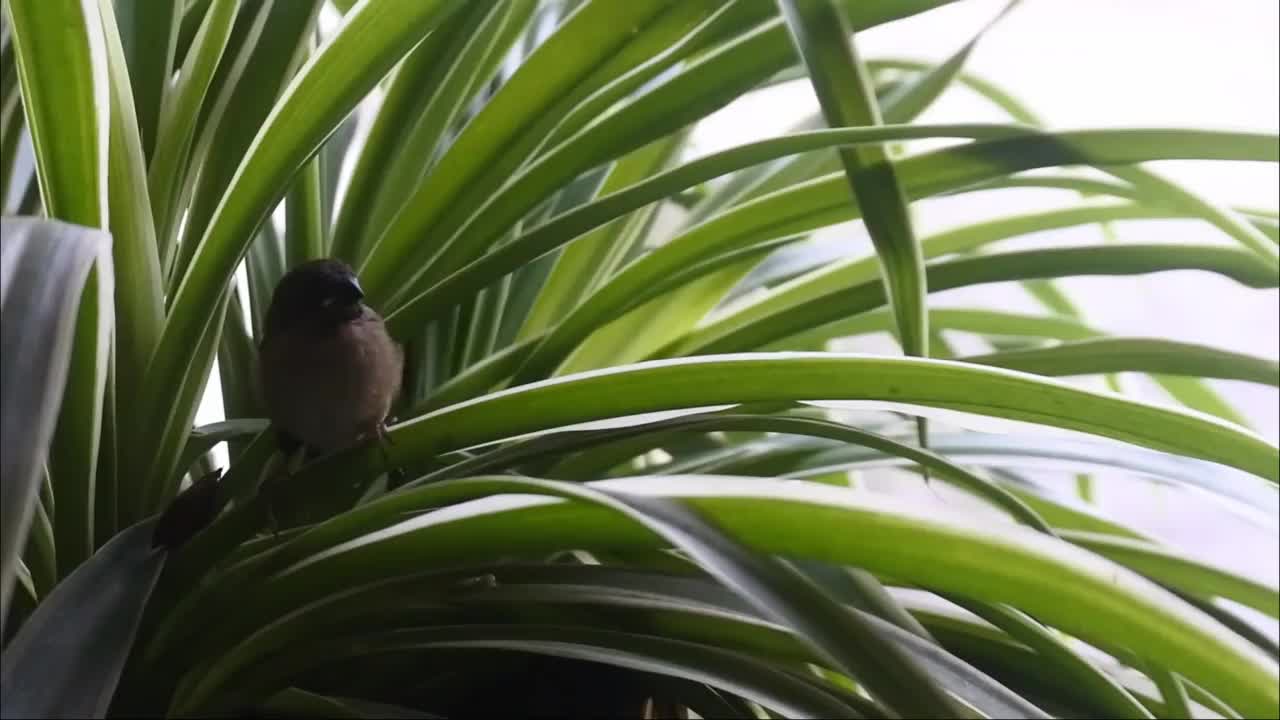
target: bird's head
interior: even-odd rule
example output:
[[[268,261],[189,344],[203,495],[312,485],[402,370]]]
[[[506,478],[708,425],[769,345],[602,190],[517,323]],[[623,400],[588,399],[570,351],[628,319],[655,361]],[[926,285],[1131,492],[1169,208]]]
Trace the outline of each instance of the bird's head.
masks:
[[[308,261],[298,265],[285,274],[274,290],[266,321],[268,334],[301,327],[318,328],[336,325],[353,320],[362,314],[364,293],[353,270],[340,260],[326,258]]]

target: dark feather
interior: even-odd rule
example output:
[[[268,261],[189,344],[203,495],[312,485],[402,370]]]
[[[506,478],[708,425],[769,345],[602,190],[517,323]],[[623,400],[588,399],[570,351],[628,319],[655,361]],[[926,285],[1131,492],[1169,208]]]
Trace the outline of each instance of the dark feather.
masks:
[[[203,529],[214,519],[219,509],[219,480],[222,473],[222,469],[216,469],[194,481],[191,486],[176,496],[161,515],[154,529],[152,539],[152,547],[177,548]]]

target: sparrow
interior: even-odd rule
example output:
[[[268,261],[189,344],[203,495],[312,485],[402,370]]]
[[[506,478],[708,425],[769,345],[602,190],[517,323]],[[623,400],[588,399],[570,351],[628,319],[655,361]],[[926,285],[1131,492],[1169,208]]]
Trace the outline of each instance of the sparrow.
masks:
[[[403,363],[402,348],[389,336],[381,316],[363,302],[364,293],[352,268],[338,259],[316,259],[299,264],[284,275],[275,288],[265,317],[263,337],[259,346],[259,380],[265,407],[276,433],[277,444],[287,459],[301,448],[309,455],[325,455],[377,438],[380,443],[387,441],[385,421],[400,389]]]

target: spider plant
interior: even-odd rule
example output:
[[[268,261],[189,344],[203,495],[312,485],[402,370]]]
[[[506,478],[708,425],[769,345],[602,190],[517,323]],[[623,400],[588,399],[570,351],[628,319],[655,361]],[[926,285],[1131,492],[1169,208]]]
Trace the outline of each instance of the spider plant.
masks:
[[[1279,285],[1276,210],[1215,204],[1143,165],[1169,159],[1277,163],[1277,133],[1157,127],[1049,131],[1009,93],[963,68],[981,32],[940,63],[862,55],[858,32],[932,10],[946,0],[583,0],[578,2],[423,0],[5,0],[0,69],[0,198],[13,198],[3,222],[3,696],[4,716],[234,715],[435,716],[466,714],[751,717],[1275,717],[1280,710],[1276,641],[1264,626],[1280,616],[1277,587],[1167,546],[1127,518],[1059,493],[1033,469],[1049,460],[1093,483],[1192,490],[1220,502],[1204,506],[1205,522],[1252,522],[1274,539],[1278,455],[1204,379],[1280,385],[1276,361],[1164,339],[1107,336],[1080,314],[1056,278],[1202,270],[1256,289]],[[389,478],[379,448],[364,446],[313,461],[285,479],[274,533],[257,485],[282,469],[255,385],[255,344],[272,287],[289,266],[320,255],[346,259],[407,353],[404,389],[386,451],[405,479]],[[822,112],[787,134],[689,159],[689,128],[734,100],[781,82],[812,82]],[[1068,201],[1057,210],[997,216],[925,237],[913,227],[912,207],[935,199],[1032,187]],[[1006,241],[1043,230],[1157,218],[1199,224],[1203,244],[1113,243],[1009,250]],[[170,551],[150,547],[155,518],[191,485],[212,492],[216,517]],[[929,307],[930,292],[989,283],[1021,283],[1044,307],[1040,313]],[[1008,122],[937,125],[914,120],[950,87],[963,84],[1008,114]],[[806,253],[812,233],[854,219],[866,230],[875,252],[831,261]],[[1083,386],[1074,377],[1147,373],[1170,394],[1165,404]],[[898,337],[901,354],[836,353],[846,339],[878,332]],[[216,368],[225,422],[193,425]],[[927,484],[936,503],[874,490],[873,479]],[[950,331],[982,337],[989,352],[961,355],[946,343]],[[1019,422],[1016,433],[973,431],[966,418]],[[898,152],[920,138],[953,141],[926,152]],[[14,159],[29,140],[34,170]]]

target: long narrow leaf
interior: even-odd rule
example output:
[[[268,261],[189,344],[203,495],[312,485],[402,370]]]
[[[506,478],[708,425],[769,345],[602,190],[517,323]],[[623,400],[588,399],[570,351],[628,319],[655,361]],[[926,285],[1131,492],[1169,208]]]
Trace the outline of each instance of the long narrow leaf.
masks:
[[[335,224],[334,255],[356,264],[363,254],[368,235],[375,230],[369,225],[373,206],[387,180],[387,168],[431,99],[449,69],[448,54],[455,43],[465,43],[484,9],[478,5],[470,10],[456,13],[447,18],[420,43],[400,64],[389,84],[365,142],[355,162],[350,183]],[[401,187],[389,190],[401,200],[413,187]],[[430,159],[419,154],[415,159],[422,166]],[[382,200],[394,209],[398,209],[399,202]]]
[[[1105,708],[1113,718],[1153,718],[1152,714],[1116,681],[1102,672],[1051,632],[1032,618],[1012,608],[965,601],[961,598],[952,598],[953,601],[1010,634],[1013,638],[1033,649],[1044,661],[1053,667],[1053,672],[1066,677],[1078,692],[1089,695],[1097,706]]]
[[[107,178],[108,137],[110,110],[106,49],[102,37],[98,0],[17,0],[6,3],[22,90],[21,97],[33,143],[41,199],[49,217],[89,227],[106,228],[108,219]]]
[[[1100,247],[1074,247],[993,254],[978,258],[931,263],[928,268],[931,286],[935,292],[982,283],[1078,275],[1125,275],[1179,269],[1198,269],[1222,274],[1250,287],[1274,287],[1279,280],[1265,268],[1256,263],[1251,253],[1239,249],[1214,246],[1150,245],[1109,245]],[[773,303],[762,306],[758,317],[744,323],[737,322],[703,326],[695,339],[688,338],[677,346],[682,353],[728,352],[755,348],[854,314],[883,306],[885,302],[882,288],[871,282],[864,282],[851,289],[827,291],[797,304]]]
[[[811,483],[779,485],[774,481],[674,475],[597,483],[593,487],[633,495],[682,499],[755,550],[867,567],[928,587],[1012,605],[1084,639],[1125,646],[1145,656],[1159,656],[1168,666],[1247,713],[1270,714],[1280,702],[1275,662],[1201,612],[1140,577],[1090,553],[1026,529],[977,521],[954,512],[923,511],[906,503]],[[363,512],[334,522],[334,529],[351,540],[334,544],[316,532],[308,549],[304,534],[288,557],[273,558],[278,564],[297,559],[276,578],[278,592],[320,592],[380,573],[379,562],[394,563],[401,553],[417,553],[415,561],[489,557],[537,537],[541,547],[652,547],[651,535],[605,520],[613,514],[524,496],[493,497],[405,519],[405,510],[485,496],[510,478],[485,478],[423,488],[395,503],[367,505]],[[520,533],[520,538],[500,534],[499,528]],[[1003,560],[996,566],[988,561],[993,553]]]
[[[126,398],[144,393],[141,373],[155,348],[163,322],[162,280],[152,211],[147,186],[143,137],[135,114],[134,95],[143,91],[131,91],[132,78],[125,72],[125,60],[109,3],[101,2],[102,31],[107,49],[111,121],[109,164],[110,231],[113,237],[112,249],[115,272],[115,341],[117,390]]]
[[[1249,136],[1249,142],[1220,143],[1213,135],[1149,132],[1086,132],[1041,136],[1016,127],[967,125],[926,128],[912,126],[820,131],[755,143],[704,158],[562,215],[485,256],[393,311],[388,320],[397,328],[416,323],[526,262],[611,219],[681,189],[740,167],[810,148],[904,137],[948,136],[1002,138],[924,154],[903,162],[898,168],[910,195],[920,197],[972,185],[989,176],[1059,162],[1072,162],[1078,154],[1122,162],[1153,153],[1280,160],[1275,147],[1261,136]],[[583,307],[590,314],[559,330],[566,336],[532,357],[525,378],[544,376],[557,353],[563,353],[571,332],[583,332],[575,323],[597,323],[617,312],[616,302],[635,303],[638,290],[725,247],[819,227],[857,216],[841,178],[828,177],[761,198],[698,226],[625,270],[626,280],[615,279]]]
[[[168,555],[151,547],[153,523],[149,521],[124,531],[63,582],[42,602],[6,649],[0,662],[0,679],[5,691],[0,696],[0,706],[5,717],[104,717],[132,646],[144,607]]]
[[[214,79],[215,73],[231,38],[239,7],[237,0],[218,0],[211,3],[188,52],[174,88],[165,95],[159,123],[157,143],[148,168],[148,185],[162,264],[167,277],[172,268],[177,237],[178,214],[175,209],[187,185],[187,169],[192,159],[192,147],[202,109],[213,119],[221,115],[211,108],[205,109],[205,101]],[[265,12],[255,16],[265,21]]]
[[[850,187],[883,269],[883,276],[904,352],[913,356],[928,356],[927,294],[924,261],[913,231],[908,206],[893,163],[882,146],[869,145],[838,150]],[[877,126],[882,122],[875,96],[843,14],[831,0],[778,0],[828,122],[831,126]]]
[[[1280,387],[1280,368],[1275,361],[1194,344],[1142,338],[1099,338],[1068,343],[1049,348],[1007,351],[993,354],[963,357],[963,361],[1002,367],[1049,376],[1076,375],[1131,371],[1240,380]]]
[[[520,434],[593,420],[664,410],[756,401],[816,399],[879,400],[961,410],[1035,422],[1099,435],[1234,466],[1275,482],[1280,481],[1277,449],[1249,432],[1207,416],[1148,405],[1111,394],[1097,393],[1043,378],[965,363],[837,354],[789,353],[657,361],[577,375],[515,388],[430,413],[393,428],[392,461],[402,464],[418,464],[439,453]],[[374,471],[383,464],[376,448],[361,448],[337,455],[294,476],[299,487],[317,476],[349,477]]]
[[[110,272],[107,258],[109,238],[102,232],[51,221],[0,219],[4,271],[0,272],[0,296],[3,300],[3,397],[2,408],[3,472],[0,476],[3,514],[0,537],[0,624],[6,615],[17,555],[23,546],[32,508],[42,476],[46,451],[52,438],[71,358],[73,338],[82,291],[95,262],[99,272]]]
[[[174,67],[174,53],[183,16],[183,3],[152,3],[147,0],[124,0],[114,3],[115,24],[119,27],[122,52],[117,63],[113,62],[113,71],[127,72],[132,90],[131,105],[136,108],[137,128],[141,150],[149,159],[156,147],[162,105]]]

